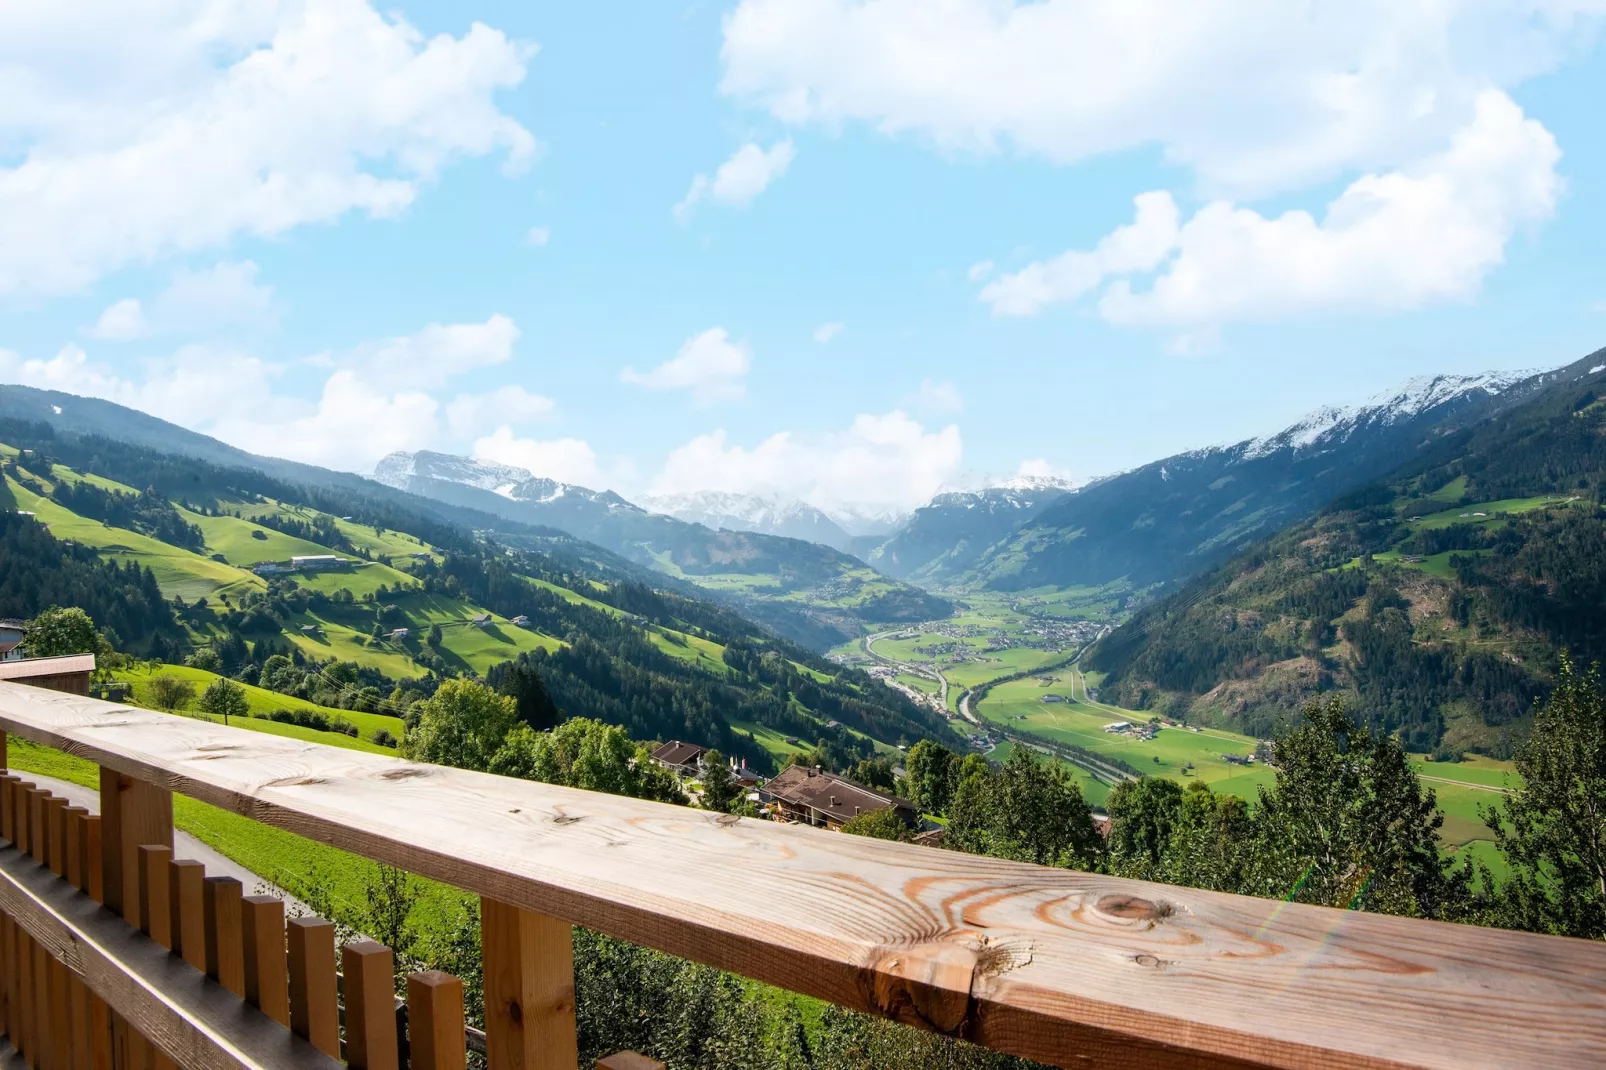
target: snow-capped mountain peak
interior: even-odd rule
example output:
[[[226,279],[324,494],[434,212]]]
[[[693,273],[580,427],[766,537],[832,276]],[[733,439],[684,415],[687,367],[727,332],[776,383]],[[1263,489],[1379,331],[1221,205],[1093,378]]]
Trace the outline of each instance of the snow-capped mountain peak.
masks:
[[[1532,372],[1488,372],[1475,375],[1442,375],[1414,377],[1395,389],[1378,393],[1359,406],[1322,406],[1294,424],[1272,435],[1249,440],[1239,445],[1243,459],[1253,459],[1285,449],[1325,448],[1342,441],[1362,424],[1392,424],[1411,419],[1447,403],[1476,395],[1495,395],[1531,376]]]
[[[513,487],[533,478],[532,472],[518,467],[429,451],[406,452],[398,451],[385,456],[376,464],[374,480],[403,490],[412,477],[434,478],[496,492],[508,497]]]
[[[824,511],[805,502],[757,494],[708,490],[696,492],[645,497],[640,501],[647,510],[719,530],[745,531],[803,539],[843,549],[849,544],[848,534]]]

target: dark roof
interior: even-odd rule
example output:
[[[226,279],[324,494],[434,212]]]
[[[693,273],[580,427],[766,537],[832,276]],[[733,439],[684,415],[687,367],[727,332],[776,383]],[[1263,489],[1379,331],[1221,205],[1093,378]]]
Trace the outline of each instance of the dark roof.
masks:
[[[656,748],[651,755],[654,759],[669,765],[681,766],[693,763],[708,749],[694,744],[677,741],[671,741]]]
[[[913,807],[903,799],[816,768],[794,765],[784,770],[765,784],[765,792],[783,801],[812,808],[846,822],[859,814],[897,807],[913,813]]]

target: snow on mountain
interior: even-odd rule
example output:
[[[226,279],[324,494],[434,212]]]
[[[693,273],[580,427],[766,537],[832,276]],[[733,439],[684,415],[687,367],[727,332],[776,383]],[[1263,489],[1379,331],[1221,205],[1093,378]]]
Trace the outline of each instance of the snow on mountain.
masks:
[[[1302,450],[1317,447],[1327,449],[1347,439],[1356,428],[1369,424],[1392,424],[1418,416],[1434,408],[1467,396],[1479,394],[1496,395],[1535,373],[1526,372],[1490,372],[1474,375],[1438,375],[1412,378],[1395,390],[1381,392],[1359,406],[1325,406],[1314,411],[1295,424],[1273,435],[1248,440],[1226,449],[1241,450],[1242,459],[1248,460],[1286,449]]]
[[[374,473],[374,480],[399,489],[406,489],[407,482],[414,477],[435,478],[505,494],[512,487],[533,477],[531,473],[523,468],[426,451],[411,453],[397,451],[386,456],[377,463]]]
[[[459,456],[418,450],[414,453],[395,452],[381,459],[375,467],[374,480],[399,489],[414,490],[413,481],[430,479],[459,484],[493,492],[511,500],[541,504],[553,503],[568,496],[615,507],[635,508],[611,491],[599,491],[538,476],[523,468]]]
[[[641,498],[642,504],[651,511],[717,529],[754,532],[802,539],[846,550],[850,540],[848,533],[825,512],[804,502],[743,493],[711,491]]]

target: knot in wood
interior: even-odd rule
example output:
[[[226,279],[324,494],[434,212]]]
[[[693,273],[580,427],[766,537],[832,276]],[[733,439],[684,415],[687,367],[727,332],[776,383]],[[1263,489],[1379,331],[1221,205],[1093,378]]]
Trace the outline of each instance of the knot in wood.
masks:
[[[1105,894],[1095,903],[1095,910],[1101,914],[1118,919],[1136,921],[1155,921],[1167,916],[1172,912],[1169,906],[1126,894]]]
[[[976,1009],[975,990],[980,979],[994,976],[1032,961],[1030,948],[968,938],[937,940],[883,950],[871,964],[865,975],[867,1003],[886,1017],[919,1025],[950,1036],[963,1037],[972,1029]]]
[[[392,769],[380,774],[381,778],[390,781],[398,781],[413,778],[427,777],[431,774],[427,769],[415,766],[407,766],[402,768]]]

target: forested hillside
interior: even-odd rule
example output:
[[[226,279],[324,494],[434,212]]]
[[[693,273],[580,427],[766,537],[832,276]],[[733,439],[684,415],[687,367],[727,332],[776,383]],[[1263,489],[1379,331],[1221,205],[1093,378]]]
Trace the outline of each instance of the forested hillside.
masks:
[[[771,769],[780,754],[820,744],[841,755],[872,756],[877,748],[948,733],[941,719],[857,671],[844,669],[761,628],[726,608],[644,583],[652,574],[560,533],[508,524],[521,547],[482,538],[435,512],[435,504],[390,490],[371,496],[344,487],[299,485],[249,468],[233,468],[93,436],[62,435],[46,424],[0,421],[0,617],[31,617],[52,605],[81,607],[124,653],[175,663],[186,660],[268,688],[279,675],[296,682],[290,694],[345,708],[402,714],[453,675],[497,676],[510,662],[538,672],[556,715],[586,715],[625,726],[637,739],[692,739]],[[289,571],[291,556],[334,554],[348,562],[332,571]],[[296,666],[296,674],[265,671],[275,655]]]
[[[1564,649],[1582,664],[1606,657],[1606,627],[1599,612],[1606,594],[1606,511],[1600,503],[1606,465],[1606,365],[1592,357],[1544,378],[1526,403],[1444,436],[1392,476],[1339,498],[1309,521],[1288,529],[1137,615],[1094,650],[1090,662],[1108,674],[1104,695],[1124,705],[1165,710],[1263,735],[1317,691],[1344,691],[1359,713],[1400,733],[1415,748],[1508,753],[1536,699],[1548,693]]]

